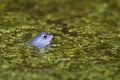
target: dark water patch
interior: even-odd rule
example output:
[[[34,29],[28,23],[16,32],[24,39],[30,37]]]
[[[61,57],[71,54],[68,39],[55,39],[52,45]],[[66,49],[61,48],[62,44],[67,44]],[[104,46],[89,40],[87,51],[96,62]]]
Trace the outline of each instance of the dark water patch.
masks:
[[[61,32],[65,34],[69,34],[71,36],[77,37],[78,35],[78,33],[74,31],[70,32],[70,30],[73,29],[71,28],[75,26],[63,26]]]

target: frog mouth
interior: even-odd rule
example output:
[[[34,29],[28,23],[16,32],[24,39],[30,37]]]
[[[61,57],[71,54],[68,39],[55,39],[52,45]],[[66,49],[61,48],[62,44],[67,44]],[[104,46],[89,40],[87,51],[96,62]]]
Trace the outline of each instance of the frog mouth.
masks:
[[[49,45],[51,42],[50,41],[46,44]]]

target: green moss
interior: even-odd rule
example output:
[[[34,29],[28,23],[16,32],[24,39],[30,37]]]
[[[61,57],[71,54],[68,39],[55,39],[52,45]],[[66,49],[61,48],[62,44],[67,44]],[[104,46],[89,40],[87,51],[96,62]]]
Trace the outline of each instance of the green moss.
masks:
[[[0,12],[1,10],[0,19],[0,73],[1,71],[0,78],[2,80],[9,80],[7,79],[14,80],[20,80],[24,79],[31,80],[119,80],[120,78],[120,58],[120,29],[119,24],[120,26],[119,9],[120,5],[118,0],[111,1],[109,0],[101,1],[79,0],[74,1],[72,0],[42,0],[41,1],[37,0],[0,0]],[[44,31],[50,33],[54,35],[54,39],[52,41],[51,47],[52,51],[47,51],[41,52],[34,47],[25,43],[30,40],[37,35]]]

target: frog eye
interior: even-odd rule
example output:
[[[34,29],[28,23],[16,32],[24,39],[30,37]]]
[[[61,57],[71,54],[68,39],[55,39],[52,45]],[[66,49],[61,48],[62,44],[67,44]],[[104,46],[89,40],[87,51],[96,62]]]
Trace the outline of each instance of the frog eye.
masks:
[[[43,35],[42,38],[46,39],[48,37],[45,35]]]

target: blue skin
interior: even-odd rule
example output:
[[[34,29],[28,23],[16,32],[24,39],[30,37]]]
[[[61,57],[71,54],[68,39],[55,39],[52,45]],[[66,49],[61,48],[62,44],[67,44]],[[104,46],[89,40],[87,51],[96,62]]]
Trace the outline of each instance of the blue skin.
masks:
[[[44,49],[50,50],[50,49],[49,45],[51,40],[52,40],[53,36],[54,35],[48,34],[45,32],[41,32],[41,34],[37,36],[32,40],[28,43],[32,45],[35,47],[40,50],[46,48]]]

